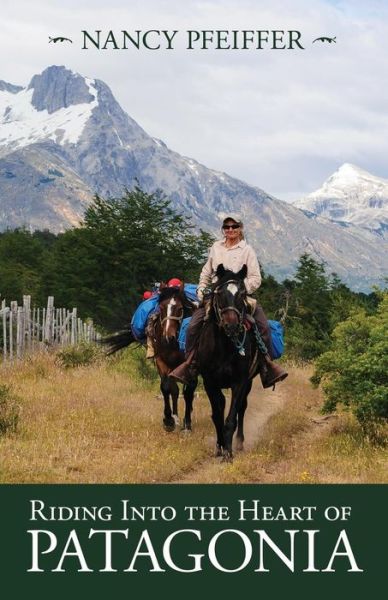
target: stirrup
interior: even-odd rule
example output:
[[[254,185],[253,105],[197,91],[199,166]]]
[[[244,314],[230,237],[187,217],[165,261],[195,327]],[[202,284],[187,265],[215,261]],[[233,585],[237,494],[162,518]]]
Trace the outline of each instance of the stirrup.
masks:
[[[197,372],[196,368],[192,363],[188,363],[186,361],[180,365],[168,374],[171,377],[186,385],[188,385],[197,379]]]
[[[262,381],[262,384],[264,389],[271,388],[275,389],[275,385],[288,377],[288,373],[285,371],[282,373],[280,373],[274,376],[267,381],[266,380]]]

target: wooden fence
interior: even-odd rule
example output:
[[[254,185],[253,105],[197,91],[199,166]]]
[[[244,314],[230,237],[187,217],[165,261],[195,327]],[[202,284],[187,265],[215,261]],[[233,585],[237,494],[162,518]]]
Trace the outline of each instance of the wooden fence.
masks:
[[[2,354],[3,362],[13,361],[38,350],[55,346],[61,346],[74,345],[82,341],[91,342],[96,341],[99,337],[91,321],[83,322],[77,315],[77,307],[70,310],[63,308],[55,308],[53,295],[49,297],[45,308],[31,307],[31,296],[23,296],[23,306],[18,306],[17,302],[12,302],[7,307],[4,299],[1,304],[0,314],[2,325],[0,336],[2,340]]]

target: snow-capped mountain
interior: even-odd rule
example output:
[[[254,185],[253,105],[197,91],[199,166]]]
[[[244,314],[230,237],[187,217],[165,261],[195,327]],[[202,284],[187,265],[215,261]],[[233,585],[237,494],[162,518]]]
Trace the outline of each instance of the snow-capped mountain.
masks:
[[[171,150],[161,141],[151,137],[120,107],[106,84],[101,81],[84,77],[63,67],[53,66],[34,76],[26,88],[0,81],[0,228],[22,226],[59,231],[78,223],[94,193],[114,197],[121,194],[124,187],[132,188],[137,182],[148,192],[160,189],[171,199],[174,207],[188,214],[204,229],[219,234],[220,219],[229,212],[241,212],[246,224],[247,239],[255,248],[264,269],[278,277],[291,275],[301,253],[307,252],[326,262],[329,270],[336,271],[343,280],[354,287],[365,290],[387,273],[387,247],[377,243],[374,234],[366,235],[359,228],[349,225],[345,228],[274,198],[263,191],[226,174],[206,168],[193,159],[182,156]]]
[[[349,223],[365,229],[388,239],[388,180],[372,175],[366,171],[349,163],[345,163],[332,175],[325,181],[322,187],[294,203],[295,206],[339,223]]]

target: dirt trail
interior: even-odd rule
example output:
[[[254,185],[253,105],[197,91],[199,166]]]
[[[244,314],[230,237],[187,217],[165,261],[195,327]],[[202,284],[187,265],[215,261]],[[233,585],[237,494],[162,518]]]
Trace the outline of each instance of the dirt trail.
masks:
[[[269,390],[263,390],[257,378],[256,379],[248,399],[248,407],[245,415],[244,424],[244,451],[248,451],[252,449],[259,440],[262,431],[269,418],[283,407],[287,399],[287,388],[286,383],[277,385],[275,391]],[[209,450],[209,458],[196,464],[192,469],[170,483],[196,483],[207,482],[218,483],[220,475],[220,459],[210,456],[215,447],[215,431],[207,439]]]

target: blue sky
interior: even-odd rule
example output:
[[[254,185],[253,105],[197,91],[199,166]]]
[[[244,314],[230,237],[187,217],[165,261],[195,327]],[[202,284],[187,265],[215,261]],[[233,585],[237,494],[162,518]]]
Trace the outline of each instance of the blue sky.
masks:
[[[131,0],[60,1],[56,0],[2,0],[2,35],[0,39],[0,79],[25,86],[34,74],[51,64],[63,64],[87,76],[104,80],[127,112],[150,134],[161,139],[171,148],[204,164],[249,182],[282,199],[291,200],[316,189],[341,163],[350,162],[388,179],[388,84],[388,2],[376,1],[371,2],[323,0],[208,0]],[[79,41],[70,46],[47,45],[49,35],[65,35],[80,41],[80,30],[165,29],[184,31],[191,29],[296,29],[302,32],[305,51],[187,51],[181,42],[173,52],[81,51]],[[337,44],[312,44],[312,40],[321,35],[336,36]]]

